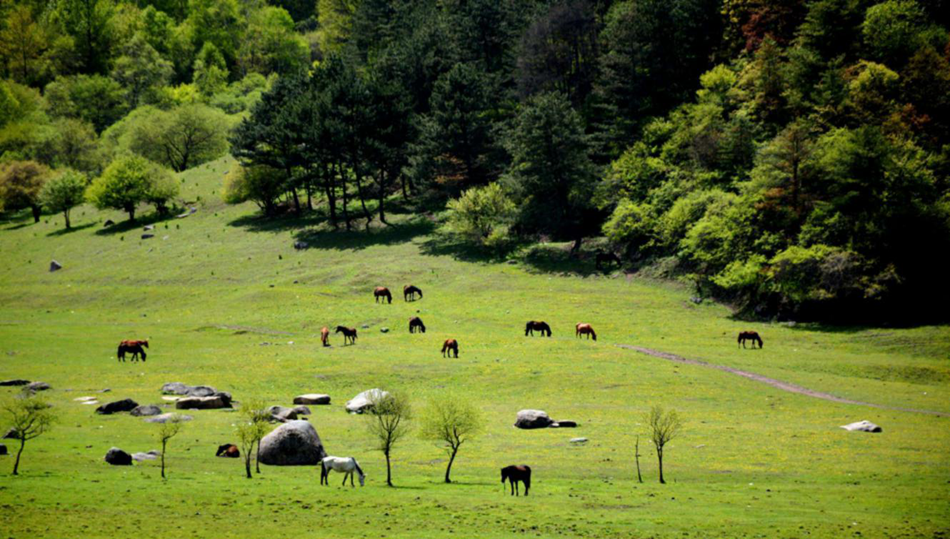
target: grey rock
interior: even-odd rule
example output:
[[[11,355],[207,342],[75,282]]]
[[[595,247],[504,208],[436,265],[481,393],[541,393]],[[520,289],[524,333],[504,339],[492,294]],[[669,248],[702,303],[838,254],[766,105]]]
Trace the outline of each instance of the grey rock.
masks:
[[[19,436],[17,431],[15,428],[11,428],[4,434],[3,439],[19,439]]]
[[[12,379],[0,381],[0,386],[19,386],[28,385],[31,381],[20,379]]]
[[[145,233],[141,235],[141,239],[149,239],[154,237],[154,234],[149,233]]]
[[[295,241],[293,245],[296,250],[306,249],[308,246],[307,242],[301,241]]]
[[[162,454],[157,450],[152,450],[147,452],[138,452],[131,455],[132,459],[139,462],[147,460],[155,460]]]
[[[361,324],[361,329],[368,329],[370,326],[367,324],[363,324],[362,326]]]
[[[380,332],[383,333],[387,333],[391,330],[387,327],[382,327],[381,329],[380,327]]]
[[[390,396],[389,393],[378,388],[374,388],[360,393],[346,403],[345,407],[349,413],[361,414],[373,407],[373,401]]]
[[[279,426],[261,440],[259,454],[261,462],[268,465],[317,465],[326,454],[316,429],[307,421],[290,421]]]
[[[63,266],[59,263],[57,261],[53,260],[54,261],[51,261],[49,270],[50,272],[54,272],[60,270]]]
[[[145,418],[145,422],[156,423],[165,423],[174,418],[175,417],[179,417],[181,421],[190,421],[194,418],[189,415],[173,413],[166,413],[159,415]]]
[[[299,416],[303,416],[312,415],[312,413],[308,406],[300,405],[291,409]]]
[[[138,403],[131,399],[126,398],[118,401],[114,401],[100,406],[96,409],[96,413],[106,415],[122,412],[128,412],[139,406]]]
[[[587,443],[588,439],[585,437],[580,437],[576,438],[572,438],[569,443],[580,444]]]
[[[298,396],[293,399],[293,404],[298,405],[329,405],[331,401],[331,397],[326,394],[304,394]]]
[[[145,231],[150,231],[154,230],[154,225],[145,225],[143,229]]]
[[[555,422],[550,418],[546,412],[540,410],[526,409],[518,412],[514,426],[523,429],[533,429],[546,428],[550,426]]]
[[[191,387],[179,382],[173,382],[171,383],[167,383],[162,386],[161,391],[164,394],[168,394],[185,395]]]
[[[549,426],[552,428],[576,428],[578,424],[574,421],[568,420],[559,420]]]
[[[704,301],[702,297],[695,296],[690,298],[690,301],[695,304],[700,304]]]
[[[176,409],[218,409],[231,407],[230,401],[219,395],[214,396],[202,397],[183,397],[175,402]]]
[[[842,426],[840,428],[850,431],[854,431],[865,432],[878,433],[882,432],[882,428],[875,424],[866,420],[861,421]]]
[[[51,386],[47,383],[38,381],[27,384],[25,390],[32,391],[43,391],[51,389]]]
[[[162,414],[162,409],[156,405],[141,405],[131,410],[130,415],[138,417],[145,416],[153,416]]]
[[[274,417],[279,420],[285,421],[292,420],[297,420],[297,414],[295,409],[278,406],[271,406],[267,411],[269,415]]]
[[[192,397],[207,397],[215,395],[218,391],[214,388],[209,386],[195,386],[190,388],[186,391],[185,395]]]
[[[103,225],[105,227],[113,226],[115,224],[113,220],[109,219],[104,222]]]
[[[112,447],[105,456],[105,461],[112,465],[132,465],[133,460],[131,455],[124,451],[116,447]]]

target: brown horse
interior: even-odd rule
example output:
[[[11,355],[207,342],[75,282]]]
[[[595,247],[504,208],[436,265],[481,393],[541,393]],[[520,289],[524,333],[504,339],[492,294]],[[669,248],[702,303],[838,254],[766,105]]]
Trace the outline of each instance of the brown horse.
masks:
[[[426,328],[423,322],[420,317],[416,316],[409,319],[409,329],[410,333],[414,333],[420,331],[425,334]]]
[[[549,326],[546,322],[542,321],[529,321],[526,325],[525,332],[525,336],[528,336],[529,334],[533,335],[534,331],[540,331],[542,336],[546,335],[547,337],[551,337],[551,330]]]
[[[752,341],[752,349],[756,349],[756,343],[758,343],[758,348],[761,349],[762,347],[762,340],[758,333],[754,331],[741,331],[738,336],[738,344],[745,348],[745,342],[748,340]]]
[[[524,483],[525,489],[525,497],[529,492],[531,481],[531,468],[526,465],[511,465],[501,469],[501,482],[503,485],[507,479],[511,487],[511,495],[520,495],[517,483],[520,482]]]
[[[125,353],[132,353],[131,361],[137,361],[140,354],[142,362],[146,361],[147,355],[143,348],[148,348],[148,340],[125,340],[120,342],[117,353],[118,361],[125,362]]]
[[[576,326],[576,337],[580,337],[582,335],[587,335],[589,340],[592,337],[595,342],[597,337],[595,332],[591,325],[586,323],[578,323]]]
[[[423,298],[423,294],[420,288],[413,285],[405,285],[404,288],[404,301],[415,301],[415,295],[418,294],[420,300]]]
[[[377,303],[381,300],[379,299],[387,300],[390,305],[392,301],[392,295],[388,288],[384,287],[376,287],[374,290],[374,297]]]
[[[454,352],[454,357],[458,358],[459,349],[458,342],[454,339],[447,339],[444,343],[442,349],[442,354],[444,358],[448,352],[448,357],[452,357],[452,352]]]
[[[240,450],[236,445],[232,444],[225,444],[220,446],[217,450],[216,455],[217,457],[232,458],[240,458]]]
[[[357,332],[356,328],[348,328],[344,326],[337,326],[335,332],[336,333],[344,333],[344,345],[346,345],[348,341],[354,345],[357,337]]]
[[[329,331],[328,327],[323,327],[321,330],[321,337],[322,345],[325,347],[331,346],[330,345],[328,341],[330,332]]]

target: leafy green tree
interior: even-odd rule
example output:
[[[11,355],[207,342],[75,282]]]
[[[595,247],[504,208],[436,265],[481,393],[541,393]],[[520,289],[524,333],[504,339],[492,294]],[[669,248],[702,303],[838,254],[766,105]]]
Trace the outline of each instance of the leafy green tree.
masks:
[[[219,110],[205,105],[186,105],[167,111],[153,109],[152,113],[144,116],[131,128],[129,149],[136,153],[179,172],[221,156],[227,151],[228,120],[225,114]]]
[[[140,35],[136,35],[123,47],[121,56],[116,59],[111,74],[112,78],[124,86],[126,90],[126,101],[131,108],[136,108],[140,104],[154,102],[156,98],[156,90],[167,83],[171,78],[173,71],[172,63],[162,58],[156,50]]]
[[[233,71],[237,64],[238,52],[244,39],[247,22],[244,13],[236,0],[191,0],[189,4],[189,16],[181,28],[183,38],[190,40],[191,51],[200,51],[206,42],[213,44],[223,56],[229,69]],[[193,64],[193,57],[188,58],[188,68]]]
[[[224,201],[229,204],[237,204],[249,201],[255,202],[265,215],[273,215],[276,211],[278,199],[286,192],[286,181],[281,172],[265,165],[242,166],[236,163],[230,170],[225,178],[225,185],[223,195]]]
[[[317,14],[320,30],[319,42],[321,51],[327,55],[340,52],[344,43],[349,39],[352,26],[352,16],[361,2],[355,0],[317,0]]]
[[[148,44],[160,54],[164,56],[169,54],[172,45],[173,33],[175,25],[174,19],[164,12],[159,10],[153,5],[149,5],[142,9],[140,16],[141,29],[140,31],[142,36]]]
[[[39,397],[24,394],[4,401],[0,404],[0,411],[15,433],[16,437],[20,442],[20,446],[15,461],[12,474],[17,476],[21,457],[27,441],[34,439],[49,431],[55,420],[55,416],[50,409],[51,405]]]
[[[220,92],[227,86],[228,76],[227,67],[223,56],[212,43],[206,42],[202,47],[194,64],[194,83],[203,96],[208,98]]]
[[[47,211],[54,212],[62,212],[64,217],[66,230],[71,228],[69,213],[71,209],[83,203],[86,186],[86,178],[82,173],[69,169],[65,169],[45,183],[39,195],[40,202]]]
[[[472,403],[454,396],[431,399],[423,414],[420,434],[423,438],[445,444],[445,449],[449,457],[444,479],[445,483],[451,483],[450,475],[452,466],[461,446],[477,435],[483,429],[483,420],[479,411]]]
[[[167,195],[171,192],[164,177],[167,172],[155,164],[140,156],[130,156],[117,158],[103,171],[102,175],[95,179],[86,191],[86,199],[100,209],[115,209],[128,212],[130,221],[134,221],[137,204],[145,202],[158,203],[158,197],[163,194]]]
[[[294,73],[306,65],[309,59],[309,51],[304,39],[295,32],[293,19],[283,8],[268,6],[256,11],[250,15],[244,42],[240,49],[238,61],[244,72],[254,71],[264,73]]]
[[[42,204],[40,198],[40,192],[44,184],[49,178],[51,173],[49,168],[34,161],[14,161],[0,164],[0,201],[4,210],[16,210],[30,207],[35,223],[40,221]]]
[[[509,228],[515,221],[517,214],[517,207],[496,181],[486,186],[468,189],[457,199],[449,201],[447,205],[448,214],[447,227],[450,232],[476,244],[491,247],[501,246],[508,240]]]
[[[372,409],[369,413],[365,414],[367,427],[377,449],[385,455],[387,470],[387,485],[392,487],[391,472],[391,455],[398,443],[408,435],[410,430],[409,422],[412,418],[412,410],[411,405],[407,398],[401,394],[379,391],[371,397]]]
[[[98,133],[124,116],[129,109],[125,97],[125,90],[117,81],[98,75],[77,75],[68,77],[60,77],[47,85],[45,92],[50,114],[55,117],[77,118],[92,124]]]
[[[159,424],[159,428],[157,433],[157,437],[161,446],[161,478],[165,479],[167,445],[169,441],[180,433],[184,425],[185,418],[178,414],[172,414],[172,416]]]
[[[59,118],[43,128],[39,139],[36,145],[35,154],[38,160],[53,168],[70,168],[86,173],[97,172],[100,165],[100,157],[98,153],[98,141],[94,130],[91,124],[75,118]]]
[[[924,34],[927,27],[927,17],[924,11],[915,0],[888,0],[872,6],[867,9],[862,29],[865,46],[872,59],[894,68],[900,68],[919,47],[927,42],[928,37],[934,37],[946,44],[946,30],[938,31],[936,36]]]
[[[55,15],[65,33],[71,38],[80,62],[83,73],[91,75],[106,73],[110,62],[113,44],[113,35],[112,18],[115,12],[115,3],[111,0],[58,0]]]
[[[589,206],[593,188],[594,170],[588,155],[587,140],[580,117],[562,94],[549,93],[536,96],[524,103],[506,137],[505,146],[511,156],[511,164],[504,179],[513,192],[519,208],[519,223],[527,230],[575,239],[577,248],[584,233],[582,217]]]
[[[20,83],[27,85],[37,84],[46,68],[46,62],[43,56],[49,46],[48,38],[46,30],[34,20],[31,9],[26,5],[15,5],[7,15],[6,23],[0,31],[0,53],[7,73]]]

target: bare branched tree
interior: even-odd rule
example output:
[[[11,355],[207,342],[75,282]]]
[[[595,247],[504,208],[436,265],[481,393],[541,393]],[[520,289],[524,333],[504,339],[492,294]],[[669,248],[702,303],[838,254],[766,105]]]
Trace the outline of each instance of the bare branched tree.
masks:
[[[48,431],[54,421],[55,417],[50,410],[50,405],[41,398],[24,394],[3,402],[0,406],[0,410],[12,425],[13,429],[20,444],[16,457],[12,474],[17,476],[20,461],[26,442],[35,438]]]
[[[665,483],[663,472],[663,462],[664,446],[678,434],[683,425],[675,411],[665,412],[661,406],[657,405],[652,407],[651,411],[647,415],[647,422],[651,430],[651,439],[655,446],[658,458],[659,480],[661,484]]]
[[[408,422],[411,418],[411,407],[407,399],[400,394],[378,391],[371,397],[372,407],[368,413],[366,413],[368,430],[375,440],[376,448],[385,454],[387,469],[387,486],[393,486],[391,479],[391,454],[395,445],[408,434],[409,430]]]
[[[178,414],[174,414],[164,422],[159,424],[158,436],[162,446],[161,453],[161,478],[166,479],[165,471],[166,467],[165,460],[167,445],[168,441],[175,436],[180,433],[183,425],[183,417]]]
[[[245,453],[245,458],[248,469],[248,477],[251,478],[249,468],[250,456],[256,446],[256,472],[261,474],[260,465],[260,445],[262,438],[269,432],[271,416],[264,401],[260,399],[248,399],[243,402],[240,412],[242,420],[238,426],[238,435]],[[243,447],[245,436],[249,436],[247,448]]]
[[[446,396],[430,401],[423,417],[421,436],[426,439],[442,442],[446,444],[445,448],[449,455],[449,460],[445,474],[445,483],[451,483],[450,474],[452,466],[461,445],[477,434],[482,428],[483,421],[478,409],[469,402],[455,396]]]

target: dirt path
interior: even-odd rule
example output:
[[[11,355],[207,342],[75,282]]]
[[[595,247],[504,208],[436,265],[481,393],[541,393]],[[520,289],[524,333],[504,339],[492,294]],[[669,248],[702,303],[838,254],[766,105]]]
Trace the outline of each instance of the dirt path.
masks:
[[[816,391],[794,384],[778,380],[746,371],[726,366],[713,364],[698,360],[685,358],[677,355],[638,346],[619,344],[618,347],[636,351],[640,353],[675,362],[715,369],[727,372],[758,382],[763,383],[784,391],[840,403],[864,406],[882,409],[925,414],[943,417],[950,417],[949,413],[909,408],[888,406],[843,398],[827,393]]]

